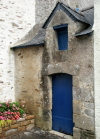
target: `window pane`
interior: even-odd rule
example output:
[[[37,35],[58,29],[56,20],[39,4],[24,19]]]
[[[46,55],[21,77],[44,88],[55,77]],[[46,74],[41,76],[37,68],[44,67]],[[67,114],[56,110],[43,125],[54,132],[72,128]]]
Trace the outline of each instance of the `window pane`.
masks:
[[[67,28],[63,28],[58,30],[57,30],[58,44],[59,51],[60,50],[67,50],[68,48],[68,33]]]

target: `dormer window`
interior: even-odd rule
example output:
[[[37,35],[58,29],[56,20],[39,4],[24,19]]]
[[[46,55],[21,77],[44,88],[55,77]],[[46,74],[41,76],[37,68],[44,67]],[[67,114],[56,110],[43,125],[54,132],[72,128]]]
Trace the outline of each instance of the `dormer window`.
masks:
[[[68,25],[66,24],[63,25],[55,26],[54,29],[55,30],[57,34],[58,48],[60,50],[67,50],[68,48]]]

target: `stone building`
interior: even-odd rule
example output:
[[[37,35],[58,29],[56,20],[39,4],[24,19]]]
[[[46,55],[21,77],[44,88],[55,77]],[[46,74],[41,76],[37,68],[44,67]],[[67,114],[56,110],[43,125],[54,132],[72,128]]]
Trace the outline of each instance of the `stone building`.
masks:
[[[34,25],[35,24],[40,22],[44,22],[49,15],[53,8],[55,7],[56,3],[58,0],[4,0],[0,0],[0,43],[0,101],[6,101],[10,99],[13,99],[11,100],[15,101],[15,95],[14,76],[14,68],[15,70],[14,63],[14,56],[13,51],[10,50],[10,46],[16,42],[17,41],[18,41],[25,36]],[[70,6],[73,8],[75,8],[77,4],[81,10],[86,9],[92,6],[93,6],[93,0],[59,0],[61,1]]]
[[[12,50],[11,52],[10,46],[20,39],[25,36],[33,26],[35,23],[35,1],[33,0],[5,0],[7,1],[1,0],[0,3],[0,41],[0,102],[3,101],[3,102],[8,100],[11,99],[13,100],[11,101],[15,101],[15,96],[14,77],[14,55]]]
[[[74,9],[63,3],[58,2],[51,13],[43,24],[36,24],[32,30],[17,44],[12,47],[15,57],[15,96],[16,100],[25,99],[28,112],[34,114],[36,118],[36,127],[46,130],[53,130],[64,133],[72,135],[74,139],[84,139],[88,138],[93,139],[95,138],[95,119],[94,112],[95,114],[94,103],[94,56],[93,33],[92,29],[93,25],[93,7],[89,7],[89,9],[85,9],[84,11],[80,11],[79,8]]]

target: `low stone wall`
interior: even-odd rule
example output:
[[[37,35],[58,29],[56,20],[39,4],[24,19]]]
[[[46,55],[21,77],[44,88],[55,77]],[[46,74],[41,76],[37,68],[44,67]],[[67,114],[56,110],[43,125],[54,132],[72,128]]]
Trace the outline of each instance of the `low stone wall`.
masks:
[[[22,118],[18,120],[13,120],[11,124],[9,125],[3,126],[5,127],[0,128],[0,139],[6,139],[6,137],[7,137],[18,134],[24,131],[30,131],[33,127],[34,129],[34,115],[28,115],[30,116],[26,116],[25,118]]]

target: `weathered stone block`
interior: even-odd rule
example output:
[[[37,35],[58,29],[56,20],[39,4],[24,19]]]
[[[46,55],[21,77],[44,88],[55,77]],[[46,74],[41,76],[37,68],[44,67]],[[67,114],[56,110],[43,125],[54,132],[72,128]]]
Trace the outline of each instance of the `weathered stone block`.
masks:
[[[16,121],[18,122],[25,121],[25,118],[21,118]]]
[[[76,128],[74,128],[73,131],[73,139],[80,139],[81,135],[81,133],[80,129]]]
[[[74,119],[75,127],[88,130],[94,131],[94,118],[89,117],[82,115],[78,115],[74,114]]]
[[[1,129],[4,131],[10,130],[9,129],[10,128],[8,126]]]
[[[34,115],[29,115],[28,117],[27,115],[25,119],[27,120],[34,119]]]
[[[74,128],[74,130],[73,139],[95,139],[95,133],[92,131],[79,129],[78,128]]]
[[[77,76],[73,76],[73,81],[74,87],[79,87],[79,77]]]
[[[94,117],[95,116],[94,111],[94,110],[89,109],[85,109],[84,113],[88,116],[90,117]]]
[[[81,138],[79,139],[95,139],[95,133],[91,131],[82,130],[81,133]]]
[[[46,108],[43,112],[43,117],[44,121],[48,121],[50,118],[50,110],[46,110]]]
[[[12,120],[12,124],[15,124],[17,121],[16,120]]]
[[[35,120],[33,119],[32,118],[31,123],[34,124]]]
[[[7,136],[14,134],[17,132],[17,129],[11,129],[5,132],[6,137]]]
[[[18,131],[25,131],[26,127],[24,126],[20,126],[22,127],[18,127]]]
[[[14,128],[12,129],[17,128],[21,125],[19,124],[13,124],[15,125],[11,125],[10,128]]]
[[[82,103],[78,101],[73,101],[73,113],[76,114],[81,114],[82,110]]]
[[[27,125],[31,123],[31,121],[29,120],[27,121],[25,121],[21,122],[21,126]]]
[[[33,133],[29,132],[24,132],[24,133],[21,137],[21,139],[29,139],[38,138],[36,137],[35,137]]]
[[[34,128],[34,124],[31,124],[27,126],[26,129],[28,131],[32,130]]]
[[[95,107],[94,103],[86,102],[84,102],[84,107],[90,109],[92,109],[92,111]]]
[[[94,96],[92,90],[88,89],[85,88],[87,87],[81,87],[83,88],[77,87],[73,87],[73,96],[74,100],[76,100],[81,101],[79,100],[86,102],[84,101],[88,102],[87,101],[91,103],[95,102],[94,101]]]

